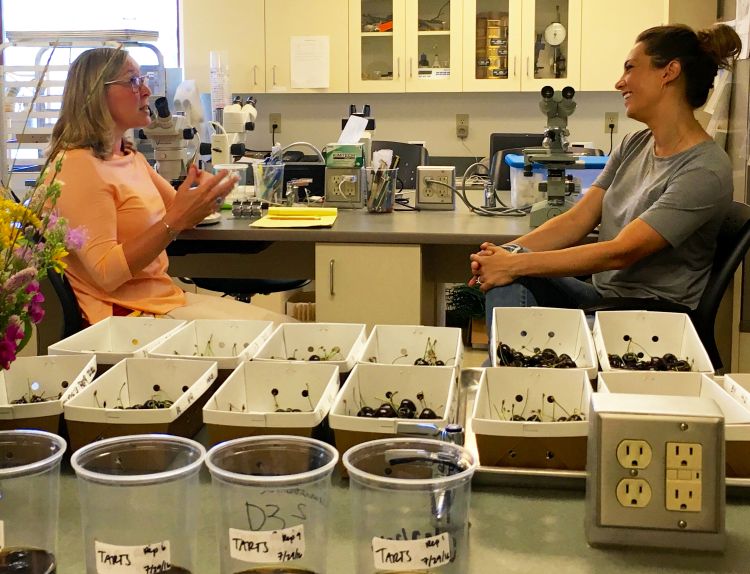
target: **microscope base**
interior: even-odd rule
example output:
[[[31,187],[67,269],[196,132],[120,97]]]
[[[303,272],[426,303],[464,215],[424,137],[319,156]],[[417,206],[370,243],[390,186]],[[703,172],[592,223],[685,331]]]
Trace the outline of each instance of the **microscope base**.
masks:
[[[563,213],[572,207],[576,202],[574,198],[566,197],[563,203],[552,203],[548,200],[541,201],[534,204],[531,209],[530,216],[530,227],[538,227],[548,220]]]

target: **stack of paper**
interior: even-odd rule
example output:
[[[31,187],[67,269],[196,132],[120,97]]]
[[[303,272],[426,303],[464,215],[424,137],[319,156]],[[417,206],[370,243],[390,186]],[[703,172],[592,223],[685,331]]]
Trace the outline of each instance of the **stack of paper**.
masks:
[[[270,207],[268,211],[267,215],[251,223],[250,227],[281,228],[322,227],[331,227],[335,221],[337,216],[337,208],[333,207]]]

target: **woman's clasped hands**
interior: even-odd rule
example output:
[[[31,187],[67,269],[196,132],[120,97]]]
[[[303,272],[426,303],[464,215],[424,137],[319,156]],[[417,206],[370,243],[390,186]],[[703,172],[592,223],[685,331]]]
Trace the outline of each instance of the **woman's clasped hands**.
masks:
[[[228,174],[228,170],[222,170],[212,175],[198,169],[195,165],[190,165],[185,179],[179,187],[171,206],[167,209],[167,216],[170,226],[178,230],[188,229],[193,227],[218,210],[239,179],[235,174]]]
[[[485,292],[494,287],[507,285],[513,282],[517,277],[511,272],[510,267],[511,260],[515,255],[509,252],[501,247],[489,242],[481,243],[480,251],[470,256],[472,276],[468,283],[469,286],[478,285],[483,292]]]

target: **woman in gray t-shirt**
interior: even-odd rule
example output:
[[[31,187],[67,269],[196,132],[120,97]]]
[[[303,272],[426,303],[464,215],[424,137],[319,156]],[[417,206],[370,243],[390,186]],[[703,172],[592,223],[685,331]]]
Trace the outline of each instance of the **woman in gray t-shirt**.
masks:
[[[696,120],[693,111],[704,104],[719,67],[729,68],[742,46],[739,38],[732,28],[721,24],[696,32],[683,25],[654,27],[641,33],[624,63],[624,72],[614,87],[622,93],[627,116],[647,124],[648,129],[626,136],[610,158],[603,172],[575,206],[507,245],[482,244],[480,252],[471,256],[472,281],[486,291],[488,328],[494,307],[537,305],[535,293],[548,304],[551,298],[559,307],[577,307],[607,296],[660,298],[696,307],[710,273],[717,233],[733,197],[730,160]],[[597,243],[578,244],[599,225],[600,229]],[[574,277],[593,274],[593,284]]]

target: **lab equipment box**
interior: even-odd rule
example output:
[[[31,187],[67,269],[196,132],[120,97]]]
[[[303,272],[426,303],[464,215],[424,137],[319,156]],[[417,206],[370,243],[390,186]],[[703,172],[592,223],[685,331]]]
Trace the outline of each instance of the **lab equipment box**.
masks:
[[[589,378],[595,379],[598,371],[598,366],[593,339],[583,310],[538,307],[494,308],[491,335],[491,358],[493,367],[518,366],[507,360],[507,354],[499,354],[498,349],[501,344],[507,345],[514,350],[528,357],[551,349],[559,359],[544,362],[544,364],[558,368],[565,364],[563,354],[573,360],[577,368],[586,370]]]
[[[634,353],[640,360],[649,360],[653,357],[663,358],[668,354],[673,355],[675,359],[686,362],[685,369],[692,371],[713,374],[714,370],[709,357],[688,315],[681,313],[675,313],[644,311],[601,311],[596,313],[593,331],[594,343],[602,371],[614,370],[615,366],[610,359],[610,355],[615,354],[621,357],[627,353]]]
[[[338,395],[329,415],[329,423],[334,434],[337,448],[341,454],[352,446],[371,440],[392,437],[397,434],[409,434],[416,423],[433,424],[438,429],[454,422],[458,402],[457,387],[454,382],[454,367],[439,367],[427,368],[411,365],[392,365],[361,363],[355,366]],[[405,411],[398,412],[404,400],[411,401],[415,418],[408,418]],[[367,408],[372,410],[374,415],[383,414],[389,416],[357,416]],[[385,409],[380,413],[376,412],[386,404],[390,409]],[[435,418],[425,418],[432,414]]]
[[[306,361],[332,364],[338,367],[342,380],[361,357],[366,342],[365,325],[352,323],[281,323],[255,355],[253,361]]]
[[[48,354],[95,354],[97,359],[97,373],[101,374],[113,365],[126,358],[146,357],[148,350],[157,345],[175,330],[185,325],[187,321],[162,318],[132,317],[116,317],[112,316],[92,325],[83,330],[48,347]]]
[[[574,470],[585,470],[588,426],[587,415],[592,388],[585,371],[578,369],[535,369],[512,367],[490,367],[482,374],[471,418],[471,428],[475,436],[481,466]]]
[[[208,392],[217,375],[216,363],[181,359],[129,358],[119,362],[89,385],[64,405],[64,416],[68,427],[71,449],[75,450],[91,442],[105,438],[137,434],[162,433],[190,437],[197,433],[202,425],[202,408],[209,397]]]
[[[726,445],[727,477],[750,477],[750,424],[729,424],[728,419],[725,431]],[[734,401],[750,412],[750,374],[742,373],[730,373],[721,378],[717,376],[716,380]]]
[[[0,370],[0,430],[11,430],[21,428],[42,430],[58,434],[64,431],[61,427],[63,406],[66,402],[75,396],[94,379],[96,372],[96,357],[89,355],[45,355],[47,356],[19,357],[13,362],[9,370]]]
[[[278,361],[268,362],[252,361],[241,365],[232,373],[203,408],[203,417],[211,444],[242,437],[269,434],[279,434],[326,438],[322,424],[334,402],[339,386],[339,374],[337,365]]]

